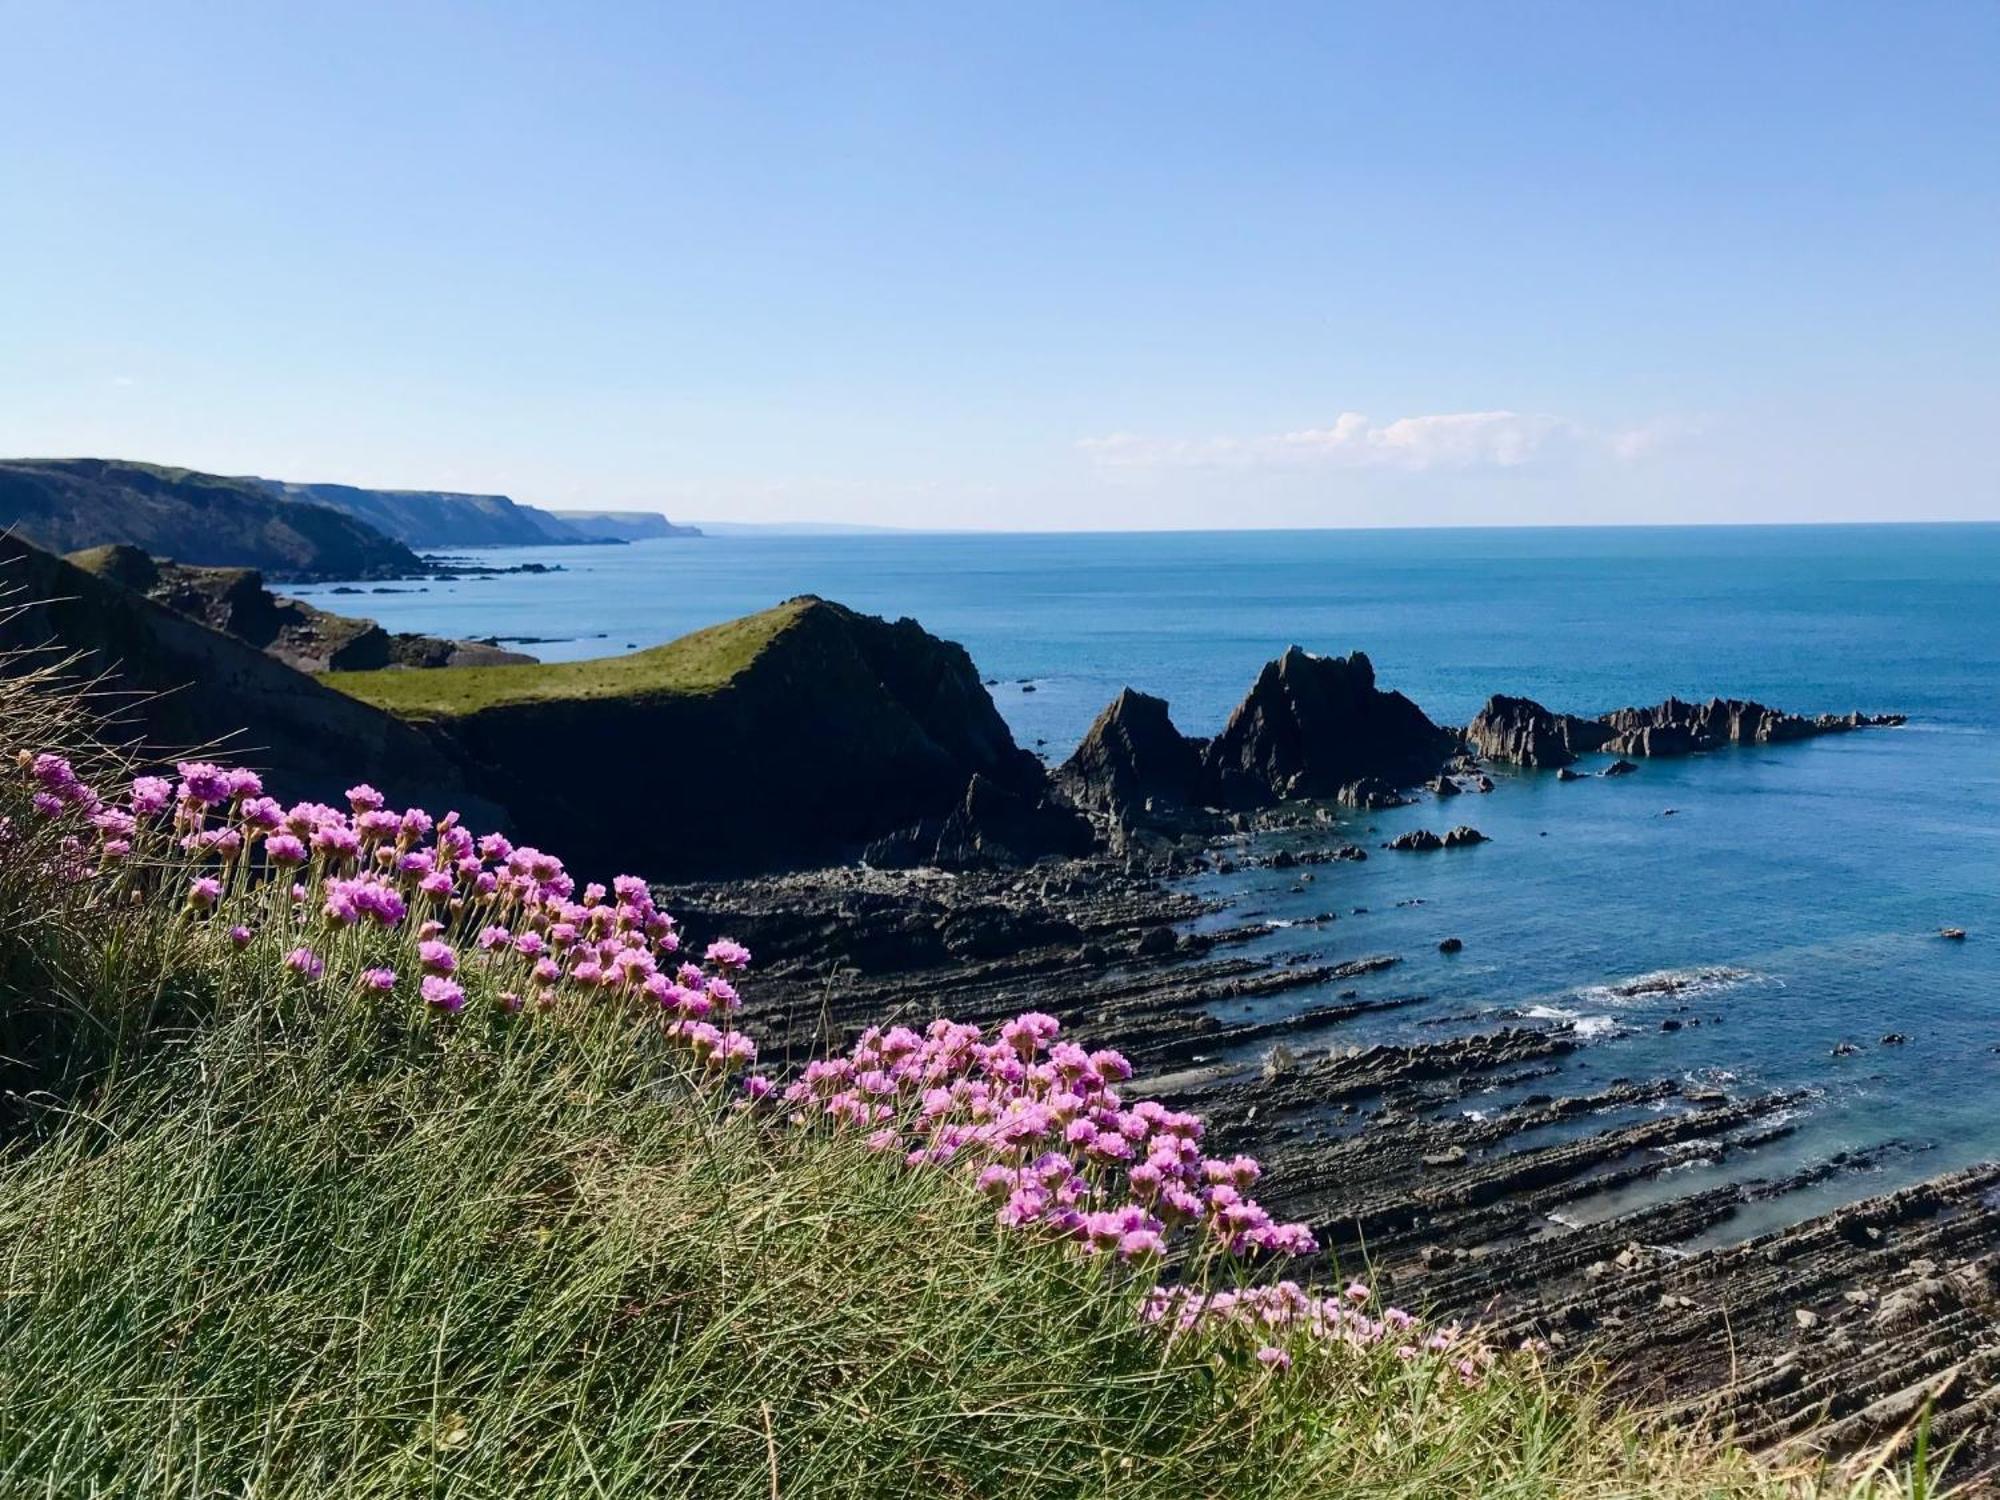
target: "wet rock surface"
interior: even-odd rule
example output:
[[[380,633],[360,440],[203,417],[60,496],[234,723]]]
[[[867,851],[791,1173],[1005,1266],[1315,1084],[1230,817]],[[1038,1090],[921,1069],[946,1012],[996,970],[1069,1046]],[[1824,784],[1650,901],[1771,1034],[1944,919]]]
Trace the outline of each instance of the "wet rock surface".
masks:
[[[1213,1151],[1251,1150],[1267,1164],[1259,1196],[1275,1212],[1308,1220],[1344,1268],[1364,1258],[1385,1295],[1439,1315],[1475,1318],[1502,1339],[1542,1338],[1558,1353],[1602,1357],[1620,1393],[1687,1419],[1726,1422],[1756,1447],[1799,1445],[1835,1455],[1910,1443],[1916,1410],[1933,1401],[1933,1442],[1961,1440],[1954,1478],[1989,1472],[2000,1455],[2000,1164],[1963,1170],[1727,1244],[1737,1216],[1877,1165],[1900,1144],[1760,1173],[1758,1153],[1791,1137],[1802,1094],[1663,1077],[1599,1079],[1573,1070],[1592,1043],[1567,1021],[1503,1020],[1504,1011],[1423,1019],[1425,1040],[1353,1046],[1342,1028],[1424,1003],[1401,979],[1400,955],[1356,950],[1345,961],[1312,963],[1248,951],[1267,924],[1237,924],[1193,896],[1102,857],[969,874],[853,868],[670,889],[666,896],[694,933],[732,932],[758,953],[749,1017],[778,1065],[868,1024],[952,1016],[986,1022],[1029,1008],[1052,1012],[1085,1041],[1122,1047],[1140,1070],[1133,1086],[1207,1115]],[[1627,987],[1633,995],[1664,995],[1696,976],[1650,976]],[[1668,1174],[1701,1162],[1730,1171],[1681,1179]],[[1498,1088],[1515,1102],[1487,1111],[1472,1106]]]

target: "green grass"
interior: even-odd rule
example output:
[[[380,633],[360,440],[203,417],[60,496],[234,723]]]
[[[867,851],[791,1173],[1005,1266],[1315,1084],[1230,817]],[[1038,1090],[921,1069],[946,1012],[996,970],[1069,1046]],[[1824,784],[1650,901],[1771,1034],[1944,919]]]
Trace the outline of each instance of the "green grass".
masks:
[[[33,830],[13,778],[0,778],[0,812],[28,832],[0,863],[0,1056],[12,1070],[0,1167],[0,1496],[276,1497],[923,1497],[1756,1497],[1905,1491],[1768,1469],[1730,1447],[1651,1426],[1598,1400],[1583,1376],[1508,1357],[1476,1387],[1380,1348],[1304,1344],[1290,1373],[1272,1374],[1224,1341],[1165,1342],[1134,1319],[1138,1286],[1105,1262],[995,1230],[991,1209],[955,1174],[910,1171],[844,1137],[743,1113],[679,1073],[655,1032],[604,1009],[519,1025],[436,1024],[281,976],[273,953],[200,941],[171,902],[115,900],[39,873],[57,840]],[[0,674],[0,750],[78,746],[76,704],[45,705]]]
[[[390,670],[325,674],[320,680],[360,700],[405,717],[459,717],[502,705],[611,697],[690,696],[714,693],[744,671],[776,636],[797,622],[811,606],[798,600],[765,611],[705,629],[658,647],[622,656],[552,664],[451,668],[422,671]]]

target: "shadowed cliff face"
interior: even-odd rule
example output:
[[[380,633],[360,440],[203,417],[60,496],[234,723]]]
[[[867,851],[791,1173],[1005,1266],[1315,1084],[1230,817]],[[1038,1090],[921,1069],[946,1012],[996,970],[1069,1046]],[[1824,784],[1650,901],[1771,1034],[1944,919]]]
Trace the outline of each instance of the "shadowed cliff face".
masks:
[[[1333,797],[1352,783],[1374,778],[1391,785],[1409,785],[1431,776],[1453,749],[1456,736],[1432,723],[1414,703],[1400,693],[1379,691],[1370,659],[1358,651],[1347,657],[1317,657],[1295,646],[1266,667],[1204,756],[1204,778],[1210,797],[1217,805],[1240,807],[1303,797]]]
[[[451,753],[423,729],[331,690],[245,643],[12,537],[0,535],[0,608],[26,606],[0,617],[0,650],[53,646],[60,655],[79,653],[78,676],[105,675],[105,689],[124,695],[105,704],[120,710],[120,726],[134,742],[169,754],[222,741],[218,754],[263,772],[274,795],[337,802],[355,781],[371,781],[397,803],[459,809],[478,826],[497,826],[505,819],[500,807],[471,788]]]
[[[930,636],[913,621],[886,622],[825,601],[807,598],[782,607],[790,615],[745,665],[712,688],[503,702],[451,717],[441,725],[482,783],[513,808],[523,838],[574,852],[582,865],[608,861],[659,877],[740,873],[852,857],[871,839],[928,819],[941,819],[962,803],[974,774],[1023,797],[1040,798],[1046,781],[1038,761],[1015,745],[963,648]]]

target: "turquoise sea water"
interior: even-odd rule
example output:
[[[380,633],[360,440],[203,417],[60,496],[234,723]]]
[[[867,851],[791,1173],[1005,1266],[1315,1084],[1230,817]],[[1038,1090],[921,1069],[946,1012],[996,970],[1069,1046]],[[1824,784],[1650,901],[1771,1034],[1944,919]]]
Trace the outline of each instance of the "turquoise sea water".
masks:
[[[1909,727],[1645,764],[1637,776],[1566,784],[1540,773],[1501,774],[1496,792],[1366,815],[1348,834],[1371,845],[1406,827],[1472,822],[1494,840],[1474,850],[1321,867],[1301,891],[1294,871],[1250,871],[1200,882],[1233,905],[1227,920],[1268,919],[1273,953],[1404,954],[1405,964],[1362,983],[1363,993],[1431,997],[1326,1040],[1434,1037],[1497,1011],[1579,1017],[1594,1040],[1565,1070],[1569,1087],[1665,1073],[1809,1092],[1791,1138],[1635,1189],[1652,1194],[1784,1171],[1847,1151],[1872,1151],[1871,1165],[1770,1205],[1784,1219],[2000,1152],[2000,525],[1013,536],[736,537],[484,554],[497,562],[559,561],[565,573],[429,585],[427,591],[319,601],[434,634],[569,636],[529,649],[551,660],[641,648],[804,591],[920,622],[968,646],[1020,740],[1060,760],[1101,705],[1125,683],[1168,697],[1185,732],[1213,733],[1264,662],[1292,641],[1321,652],[1368,651],[1384,684],[1407,692],[1439,721],[1462,722],[1491,691],[1522,692],[1558,709],[1588,712],[1675,695],[1753,697],[1796,711],[1905,711]],[[1653,972],[1730,970],[1681,996],[1618,1000],[1605,987]],[[1297,1007],[1325,1001],[1308,990],[1269,1003]],[[1284,925],[1331,910],[1343,915],[1320,927]],[[1935,937],[1942,924],[1970,930],[1963,945]],[[1446,934],[1466,942],[1454,958],[1434,951]],[[1859,1056],[1829,1056],[1840,1040],[1861,1044]],[[1663,1034],[1662,1019],[1705,1022]]]

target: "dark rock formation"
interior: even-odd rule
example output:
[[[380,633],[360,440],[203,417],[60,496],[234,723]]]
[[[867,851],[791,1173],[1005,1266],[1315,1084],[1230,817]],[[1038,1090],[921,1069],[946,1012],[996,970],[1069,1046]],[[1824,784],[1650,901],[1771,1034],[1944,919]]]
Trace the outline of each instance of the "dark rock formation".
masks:
[[[1441,798],[1461,795],[1462,789],[1450,776],[1440,774],[1425,785],[1436,796]]]
[[[1455,936],[1449,936],[1439,942],[1437,946],[1440,953],[1445,954],[1455,954],[1463,950],[1464,945],[1462,939]]]
[[[1632,761],[1621,758],[1603,769],[1599,774],[1604,777],[1618,777],[1634,773],[1638,768]]]
[[[73,553],[68,561],[139,592],[170,609],[245,641],[297,670],[308,672],[371,670],[389,666],[432,667],[534,663],[536,658],[487,643],[443,640],[410,633],[391,635],[373,621],[336,615],[299,600],[272,595],[256,569],[196,567],[149,556],[138,548],[115,544]]]
[[[1659,705],[1642,708],[1623,708],[1603,716],[1601,721],[1612,734],[1602,748],[1616,755],[1657,756],[1691,753],[1729,745],[1779,743],[1858,728],[1903,724],[1903,715],[1824,714],[1808,718],[1784,712],[1753,701],[1717,698],[1700,705],[1669,698]]]
[[[1571,764],[1579,754],[1598,749],[1608,737],[1607,729],[1592,721],[1554,713],[1528,698],[1497,695],[1489,698],[1466,730],[1466,744],[1476,753],[1489,759],[1531,767],[1554,768]]]
[[[370,780],[398,804],[418,803],[439,811],[456,807],[479,826],[500,827],[508,821],[497,800],[480,793],[449,747],[423,729],[334,691],[238,639],[178,613],[112,580],[74,566],[15,537],[0,536],[0,589],[14,590],[23,607],[0,615],[0,649],[80,654],[79,673],[104,675],[107,692],[131,695],[103,701],[118,716],[112,730],[155,753],[174,754],[202,747],[263,772],[273,795],[341,803],[346,786]]]
[[[1777,743],[1863,727],[1902,724],[1903,715],[1823,714],[1808,719],[1749,701],[1717,698],[1698,705],[1671,698],[1656,706],[1620,708],[1595,720],[1554,713],[1530,699],[1498,695],[1491,697],[1466,730],[1466,744],[1481,756],[1526,766],[1563,767],[1581,754],[1601,750],[1620,756],[1654,756],[1686,754],[1728,745]]]
[[[0,460],[0,527],[56,553],[120,543],[197,565],[248,567],[284,577],[405,577],[424,572],[424,564],[408,547],[339,509],[283,499],[258,482],[111,459]]]
[[[1078,807],[1120,818],[1148,812],[1161,812],[1189,806],[1197,800],[1202,770],[1199,745],[1181,735],[1170,720],[1167,701],[1126,688],[1099,714],[1072,755],[1056,773],[1057,783]]]
[[[905,863],[923,858],[922,837],[940,838],[975,774],[1035,806],[1047,795],[1047,774],[1032,754],[1016,746],[962,647],[927,634],[914,620],[888,621],[807,596],[756,617],[617,660],[616,676],[591,663],[513,669],[531,691],[453,710],[438,725],[513,810],[527,840],[571,851],[578,866],[610,863],[663,877],[737,873],[845,859],[900,829]],[[688,682],[696,653],[722,654],[713,641],[731,631],[754,631],[758,644],[711,678]],[[613,789],[601,775],[567,775],[559,767],[628,767]]]
[[[1004,787],[983,773],[974,774],[959,805],[942,822],[932,862],[946,869],[989,868],[1027,864],[1049,856],[1074,857],[1088,852],[1093,845],[1089,824],[1073,810],[1046,798]]]
[[[1371,661],[1359,651],[1347,657],[1317,657],[1295,646],[1267,666],[1203,757],[1210,800],[1224,806],[1252,807],[1295,798],[1333,796],[1362,778],[1378,778],[1393,785],[1413,785],[1436,773],[1454,748],[1454,737],[1431,722],[1406,696],[1377,689]]]
[[[1391,850],[1409,852],[1427,852],[1444,849],[1466,847],[1488,841],[1487,837],[1471,826],[1460,825],[1441,835],[1422,828],[1407,831],[1386,842],[1383,847]]]

